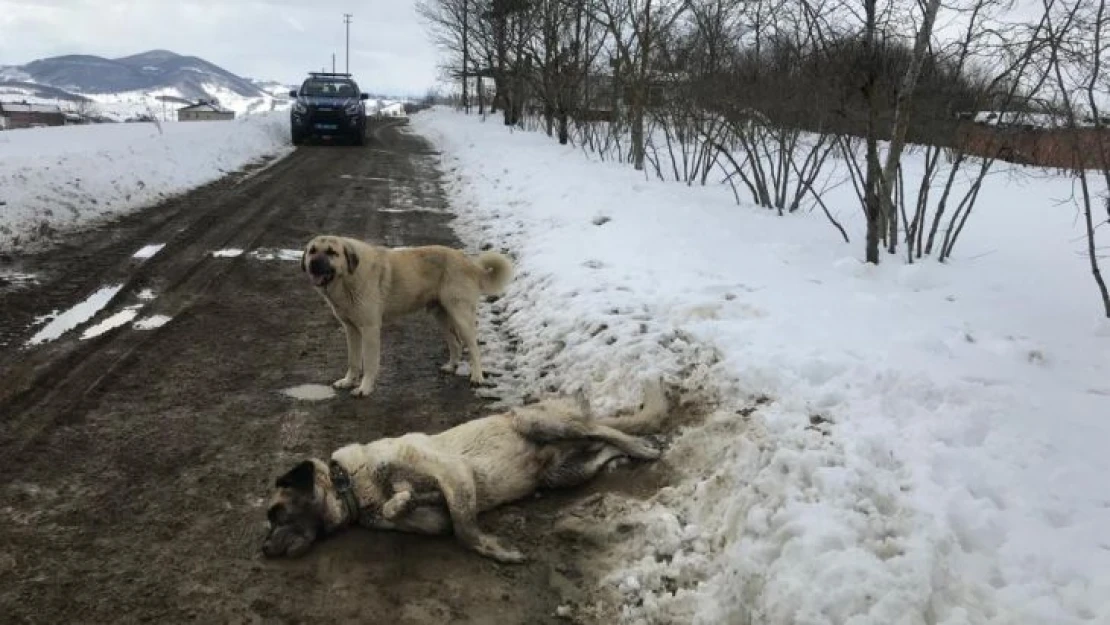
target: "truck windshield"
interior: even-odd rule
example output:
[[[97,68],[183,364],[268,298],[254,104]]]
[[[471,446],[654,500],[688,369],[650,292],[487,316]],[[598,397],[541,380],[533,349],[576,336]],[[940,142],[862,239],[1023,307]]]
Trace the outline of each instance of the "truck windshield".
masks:
[[[305,81],[302,86],[300,93],[307,96],[340,97],[356,97],[357,91],[353,84],[348,81],[314,79]]]

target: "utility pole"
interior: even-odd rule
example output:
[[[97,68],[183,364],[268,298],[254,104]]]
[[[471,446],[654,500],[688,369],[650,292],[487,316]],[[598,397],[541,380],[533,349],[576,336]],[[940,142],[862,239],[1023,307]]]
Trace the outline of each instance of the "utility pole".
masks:
[[[346,73],[350,74],[349,67],[349,44],[350,40],[349,31],[349,27],[351,23],[352,14],[348,14],[344,13],[344,22],[346,29]]]
[[[335,73],[335,54],[333,51],[332,56],[332,73]]]

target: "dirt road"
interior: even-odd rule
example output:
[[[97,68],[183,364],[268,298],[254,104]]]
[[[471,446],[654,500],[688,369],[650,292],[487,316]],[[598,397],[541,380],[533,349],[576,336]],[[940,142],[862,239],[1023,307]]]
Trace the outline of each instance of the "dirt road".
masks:
[[[236,174],[180,198],[78,236],[48,253],[22,258],[0,258],[0,522],[0,620],[11,623],[235,622],[484,623],[557,623],[556,608],[583,600],[593,582],[584,545],[551,531],[560,511],[601,489],[650,490],[657,469],[641,468],[609,475],[587,490],[520,503],[482,517],[484,524],[534,557],[526,567],[500,566],[460,549],[452,540],[353,530],[325,542],[299,561],[264,561],[258,549],[264,532],[264,500],[275,477],[308,454],[324,457],[341,444],[416,430],[437,431],[485,412],[463,378],[436,371],[446,352],[433,323],[418,315],[384,331],[382,375],[370,401],[341,395],[318,403],[293,399],[280,391],[305,383],[326,383],[342,374],[345,362],[343,333],[293,260],[285,260],[280,250],[297,250],[315,232],[338,232],[390,245],[459,244],[453,237],[432,146],[402,125],[376,124],[366,147],[307,146],[264,168]],[[49,312],[67,310],[91,296],[109,301],[97,316],[55,338],[50,337],[72,314],[34,323]],[[80,338],[107,318],[128,322],[87,340]],[[170,318],[163,326],[143,330],[131,325],[155,315]],[[138,249],[164,245],[150,258],[134,258]]]

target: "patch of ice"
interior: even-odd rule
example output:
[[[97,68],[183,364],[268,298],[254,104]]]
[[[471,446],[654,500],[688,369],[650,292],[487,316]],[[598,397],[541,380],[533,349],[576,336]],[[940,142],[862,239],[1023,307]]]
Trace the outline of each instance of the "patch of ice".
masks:
[[[148,330],[157,328],[162,326],[169,322],[172,318],[168,316],[158,314],[140,319],[133,324],[133,328],[140,330]]]
[[[140,306],[133,306],[117,312],[96,324],[86,329],[81,336],[81,340],[87,340],[101,335],[113,329],[123,326],[135,319],[138,315]]]
[[[151,289],[142,289],[136,296],[141,300],[146,301],[150,301],[156,298],[155,292]]]
[[[300,400],[307,401],[321,401],[335,397],[336,393],[332,387],[318,384],[303,384],[285,389],[281,391],[284,395]]]
[[[164,248],[165,244],[152,244],[142,247],[131,256],[136,259],[149,259],[155,255]]]
[[[259,248],[249,254],[255,259],[267,261],[275,260],[288,261],[300,261],[303,254],[303,250],[275,248]]]
[[[38,283],[38,279],[36,275],[12,271],[0,271],[0,286],[11,286],[17,288],[21,288],[29,285]]]
[[[243,252],[243,250],[238,248],[228,248],[211,252],[212,256],[218,258],[232,258],[240,256]]]
[[[348,174],[344,174],[339,176],[342,180],[343,179],[349,180],[354,179],[366,181],[389,182],[392,180],[388,178],[369,176],[357,176]]]
[[[422,208],[380,208],[376,210],[381,213],[441,213],[445,211]]]
[[[68,331],[87,321],[97,314],[121,289],[123,284],[102,287],[81,302],[61,313],[55,312],[40,318],[36,320],[36,324],[49,320],[46,325],[27,341],[26,345],[31,346],[55,340]]]

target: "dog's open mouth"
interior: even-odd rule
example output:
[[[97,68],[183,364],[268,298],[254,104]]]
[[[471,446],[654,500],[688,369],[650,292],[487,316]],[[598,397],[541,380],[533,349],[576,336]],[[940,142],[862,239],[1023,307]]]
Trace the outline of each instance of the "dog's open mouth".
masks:
[[[313,284],[318,287],[325,287],[334,279],[335,275],[334,271],[330,272],[326,272],[318,274],[310,274]]]

